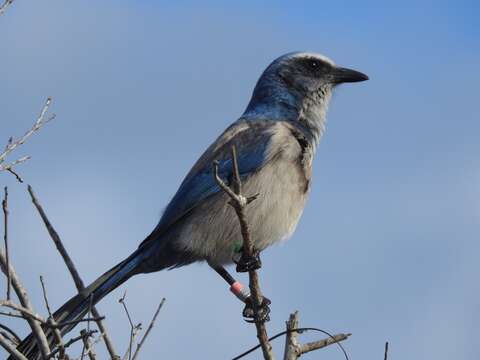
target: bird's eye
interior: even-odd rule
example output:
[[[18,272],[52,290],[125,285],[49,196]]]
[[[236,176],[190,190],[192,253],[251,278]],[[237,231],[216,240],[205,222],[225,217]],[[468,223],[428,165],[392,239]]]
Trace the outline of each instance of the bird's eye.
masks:
[[[310,68],[314,69],[315,70],[319,68],[320,67],[320,63],[316,60],[310,60],[309,63]]]

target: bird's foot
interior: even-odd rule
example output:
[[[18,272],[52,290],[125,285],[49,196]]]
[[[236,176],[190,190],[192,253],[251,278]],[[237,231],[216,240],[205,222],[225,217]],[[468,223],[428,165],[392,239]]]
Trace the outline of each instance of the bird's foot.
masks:
[[[256,252],[250,257],[246,257],[243,253],[238,261],[234,260],[237,266],[236,267],[236,271],[239,272],[247,272],[260,269],[262,266],[261,260],[258,252]]]
[[[269,313],[270,315],[270,310],[269,306],[271,302],[267,297],[263,297],[259,307],[250,295],[245,301],[245,306],[242,313],[245,321],[251,323],[256,323],[258,322],[262,323],[270,321]]]

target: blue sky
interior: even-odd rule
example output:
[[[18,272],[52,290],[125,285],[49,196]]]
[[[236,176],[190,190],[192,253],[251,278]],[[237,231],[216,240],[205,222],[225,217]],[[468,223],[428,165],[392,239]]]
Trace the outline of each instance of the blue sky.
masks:
[[[268,63],[285,52],[300,50],[321,52],[340,64],[368,73],[371,81],[338,87],[330,107],[327,129],[315,161],[312,193],[302,219],[292,239],[263,253],[264,268],[260,272],[265,294],[273,300],[270,334],[282,330],[289,313],[299,309],[302,325],[354,333],[345,345],[352,359],[381,358],[385,339],[391,342],[391,359],[458,359],[479,357],[476,334],[480,320],[479,295],[480,160],[478,93],[480,52],[477,2],[329,2],[242,2],[235,5],[216,2],[107,1],[55,2],[16,1],[0,19],[1,139],[20,134],[30,126],[47,96],[53,96],[52,110],[58,116],[16,154],[34,156],[30,162],[18,168],[25,180],[33,186],[87,282],[129,254],[152,228],[190,166],[214,138],[243,112],[258,76]],[[144,358],[231,358],[256,342],[254,329],[241,321],[241,304],[229,294],[222,280],[204,265],[193,265],[182,269],[136,277],[99,304],[118,347],[124,349],[128,342],[128,323],[117,300],[126,288],[133,318],[146,324],[161,296],[168,299],[144,351]],[[43,308],[38,274],[45,277],[53,306],[60,306],[75,290],[24,190],[9,174],[0,174],[0,184],[11,188],[11,256],[39,311]],[[304,358],[340,359],[342,355],[333,347]],[[275,348],[280,355],[284,341],[277,341]],[[14,325],[23,334],[27,328]],[[305,341],[316,337],[305,334]]]

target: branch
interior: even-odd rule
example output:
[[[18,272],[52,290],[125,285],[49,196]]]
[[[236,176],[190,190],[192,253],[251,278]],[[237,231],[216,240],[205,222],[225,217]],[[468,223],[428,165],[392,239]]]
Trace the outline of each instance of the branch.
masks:
[[[29,299],[26,291],[21,283],[19,278],[16,273],[11,264],[7,267],[7,262],[6,257],[3,251],[4,250],[0,250],[0,264],[2,271],[6,274],[10,274],[12,285],[23,308],[27,309],[29,312],[34,313],[32,304]],[[50,351],[50,350],[46,336],[43,330],[40,325],[40,322],[30,317],[26,319],[30,326],[33,334],[36,340],[43,358],[46,358]]]
[[[136,359],[146,339],[153,327],[157,317],[165,301],[165,298],[163,298],[158,306],[156,311],[147,329],[140,342],[137,346],[136,350],[133,356],[132,360]]]
[[[87,331],[83,329],[83,330],[80,331],[80,333],[83,337],[82,336],[82,340],[84,344],[84,348],[90,360],[96,360],[96,355],[93,351],[93,350],[92,346],[88,338],[88,336],[86,336],[87,332]],[[83,360],[83,356],[80,358]]]
[[[2,202],[2,207],[4,215],[4,242],[6,262],[6,268],[9,269],[10,267],[9,259],[8,242],[8,217],[9,213],[8,208],[8,188],[4,186],[4,198]],[[6,294],[7,300],[10,300],[11,286],[10,271],[7,271],[7,292]]]
[[[49,316],[47,320],[47,324],[51,326],[53,330],[53,335],[55,344],[59,349],[59,358],[63,360],[65,357],[65,349],[63,345],[63,341],[61,333],[54,318],[52,314],[47,295],[46,287],[42,276],[40,276],[40,281],[41,283],[44,300]]]
[[[7,326],[3,324],[0,324],[0,328],[4,330],[1,334],[6,337],[7,337],[10,342],[12,342],[16,347],[21,341],[21,340],[19,336],[11,329]]]
[[[3,4],[0,7],[0,15],[2,15],[4,13],[8,6],[12,4],[14,0],[5,0]]]
[[[21,360],[28,360],[25,356],[18,351],[15,346],[10,343],[4,336],[0,334],[0,346],[2,346],[8,353],[12,355],[14,359]]]
[[[21,178],[16,173],[11,170],[14,166],[22,163],[26,161],[31,158],[28,156],[24,156],[10,163],[5,163],[5,160],[8,155],[18,147],[25,143],[25,142],[31,135],[40,130],[42,126],[55,118],[55,115],[53,114],[47,118],[45,117],[52,100],[49,96],[46,101],[37,119],[31,128],[21,137],[16,140],[10,138],[7,143],[4,150],[0,155],[0,171],[9,171],[15,175],[20,182]],[[3,6],[7,5],[8,0],[4,4],[0,10],[0,14],[1,16]]]
[[[242,185],[239,173],[235,146],[232,146],[231,153],[233,175],[234,173],[233,189],[227,186],[223,180],[219,177],[218,170],[218,162],[213,163],[215,180],[220,187],[231,199],[229,203],[234,209],[239,220],[243,239],[243,251],[245,256],[252,258],[254,249],[253,248],[249,226],[246,219],[245,208],[251,202],[256,199],[257,195],[247,198],[242,194]],[[260,308],[263,298],[260,288],[258,276],[254,269],[249,272],[249,284],[251,296],[255,306],[253,307],[256,319],[258,314],[257,309]],[[255,321],[255,325],[257,330],[257,336],[262,348],[264,359],[269,360],[273,359],[273,355],[272,348],[269,342],[264,321]]]
[[[388,360],[388,355],[389,343],[388,340],[385,344],[384,356],[384,360]]]
[[[50,222],[41,205],[35,195],[31,185],[28,186],[28,191],[31,197],[32,201],[44,223],[50,236],[66,265],[72,277],[78,292],[84,291],[85,286],[72,260],[66,250],[58,234]],[[110,356],[112,360],[117,360],[121,357],[117,355],[112,342],[107,332],[107,329],[102,321],[103,317],[99,313],[95,306],[92,306],[91,311],[103,338]]]
[[[125,354],[123,358],[125,360],[127,359],[130,360],[132,359],[132,349],[134,340],[136,336],[141,329],[141,323],[134,325],[129,312],[125,301],[126,293],[126,291],[123,296],[119,301],[122,305],[127,316],[130,326],[130,338],[129,345]]]
[[[81,340],[85,337],[89,337],[98,332],[98,330],[90,330],[76,337],[71,339],[66,343],[65,342],[64,348],[68,348],[69,347],[80,340]],[[54,350],[45,357],[46,359],[50,359],[55,357],[55,356],[59,351],[59,349],[57,348]]]
[[[346,352],[339,342],[347,339],[352,334],[340,334],[332,335],[325,331],[320,329],[310,328],[302,329],[298,329],[298,311],[291,313],[289,319],[286,323],[287,333],[284,356],[284,360],[297,360],[302,355],[309,352],[320,349],[333,344],[338,344],[345,356],[346,360],[348,360],[348,356]],[[328,335],[328,338],[317,341],[307,343],[302,345],[298,341],[297,334],[307,329],[319,331]]]

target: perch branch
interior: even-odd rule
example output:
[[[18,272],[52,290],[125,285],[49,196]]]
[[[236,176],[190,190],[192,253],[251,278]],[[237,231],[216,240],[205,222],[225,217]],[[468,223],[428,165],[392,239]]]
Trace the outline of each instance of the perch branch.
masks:
[[[218,162],[214,162],[213,166],[215,181],[220,187],[231,199],[229,203],[234,209],[239,220],[243,239],[243,249],[245,257],[253,257],[253,248],[249,226],[246,218],[245,209],[248,204],[256,198],[256,195],[250,198],[246,198],[242,193],[242,185],[239,173],[235,146],[232,146],[231,153],[233,175],[234,173],[233,189],[226,185],[224,181],[220,178],[218,171]],[[261,345],[264,358],[265,360],[274,359],[271,345],[270,345],[264,321],[255,321],[255,325],[257,330],[257,337]],[[257,318],[257,310],[261,305],[263,298],[260,288],[258,275],[254,269],[249,272],[249,284],[252,300],[256,306],[254,306],[255,318]]]
[[[37,198],[30,184],[28,187],[28,191],[31,197],[32,201],[44,223],[50,236],[66,265],[72,277],[78,292],[80,292],[85,289],[85,285],[78,272],[73,262],[65,248],[58,234],[52,225]],[[107,330],[102,320],[104,317],[100,315],[95,306],[92,306],[91,312],[97,324],[110,356],[112,360],[117,360],[120,358],[116,352],[113,343],[108,335]]]

